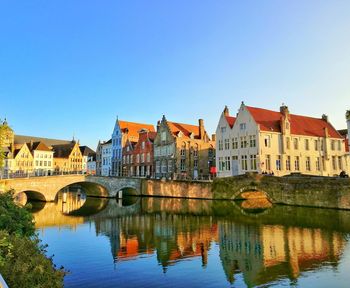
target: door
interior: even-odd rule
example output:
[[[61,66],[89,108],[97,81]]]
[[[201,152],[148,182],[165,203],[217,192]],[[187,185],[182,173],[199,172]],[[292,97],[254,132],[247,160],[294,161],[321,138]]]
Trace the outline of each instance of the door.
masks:
[[[232,160],[232,174],[233,176],[237,176],[238,174],[239,169],[238,168],[238,160]]]

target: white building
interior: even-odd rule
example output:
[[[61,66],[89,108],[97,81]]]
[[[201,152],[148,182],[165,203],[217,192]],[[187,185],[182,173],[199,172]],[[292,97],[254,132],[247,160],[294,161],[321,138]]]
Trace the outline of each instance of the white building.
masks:
[[[101,172],[101,176],[110,176],[112,172],[112,139],[110,139],[110,140],[106,142],[101,144],[102,148],[101,155],[101,165],[102,167]]]
[[[54,151],[48,147],[45,143],[41,142],[29,142],[31,143],[27,143],[27,145],[33,156],[33,169],[36,176],[50,175],[54,170],[54,163],[53,159]]]
[[[290,114],[287,106],[281,106],[279,112],[253,107],[246,106],[242,103],[236,117],[231,117],[227,106],[221,115],[217,129],[216,153],[217,173],[218,177],[225,177],[243,174],[250,172],[266,173],[281,176],[296,173],[325,176],[332,176],[339,175],[341,171],[348,169],[345,157],[345,147],[343,138],[328,121],[328,117],[324,115],[320,118],[316,118]]]
[[[94,160],[91,159],[96,158],[96,154],[92,149],[87,146],[81,146],[79,147],[82,154],[82,172],[85,173],[92,174],[96,174],[96,159]],[[94,165],[90,162],[92,162],[95,161],[95,167],[91,166]],[[90,164],[90,169],[88,169],[88,164]],[[94,168],[94,170],[91,169]]]

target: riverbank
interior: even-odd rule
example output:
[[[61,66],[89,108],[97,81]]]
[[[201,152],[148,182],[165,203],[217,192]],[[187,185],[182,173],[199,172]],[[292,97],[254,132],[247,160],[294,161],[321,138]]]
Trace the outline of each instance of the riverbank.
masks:
[[[0,194],[0,273],[9,287],[33,288],[34,287],[63,287],[63,279],[65,272],[62,268],[57,269],[53,263],[51,258],[47,258],[45,254],[46,250],[46,246],[42,245],[35,233],[35,229],[32,214],[26,208],[22,208],[16,205],[13,201],[13,195],[9,193]]]

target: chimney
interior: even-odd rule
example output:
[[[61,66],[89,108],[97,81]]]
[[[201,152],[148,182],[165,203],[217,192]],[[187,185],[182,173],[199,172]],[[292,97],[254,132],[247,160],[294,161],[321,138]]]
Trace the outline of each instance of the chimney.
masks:
[[[281,107],[280,105],[280,112],[283,116],[287,117],[289,115],[289,111],[288,106],[286,106],[283,102]]]
[[[204,139],[205,135],[204,122],[204,120],[203,119],[199,119],[199,133],[200,139]]]
[[[29,147],[31,151],[33,148],[33,140],[31,138],[30,143],[30,147]]]
[[[328,123],[328,116],[325,114],[322,115],[322,120],[323,120]]]
[[[226,105],[223,112],[225,117],[229,116],[229,110],[227,106]]]
[[[216,141],[216,134],[212,134],[212,141]]]

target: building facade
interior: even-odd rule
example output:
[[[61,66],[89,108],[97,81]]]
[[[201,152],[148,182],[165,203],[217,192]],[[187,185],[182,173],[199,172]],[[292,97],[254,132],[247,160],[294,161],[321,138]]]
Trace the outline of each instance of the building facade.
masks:
[[[339,175],[342,170],[346,170],[345,151],[344,140],[330,123],[327,116],[323,115],[322,119],[290,114],[287,106],[281,106],[279,112],[247,106],[242,103],[236,117],[231,117],[226,106],[217,125],[217,157],[218,177],[225,177],[243,174],[249,172],[265,173],[282,176],[292,173],[299,173],[311,175],[328,176]]]
[[[204,121],[200,118],[198,126],[167,121],[164,115],[162,119],[157,126],[157,134],[154,141],[154,151],[155,173],[155,177],[159,178],[163,177],[168,178],[176,178],[191,179],[208,178],[210,175],[211,167],[215,166],[215,142],[210,140],[204,128]]]
[[[106,142],[102,143],[101,148],[102,157],[101,159],[102,163],[101,176],[111,176],[112,170],[112,139],[111,139]]]
[[[92,159],[96,158],[96,153],[92,149],[87,146],[81,146],[79,147],[82,154],[82,172],[84,173],[88,173],[88,170],[89,172],[89,174],[93,174],[92,172],[92,168],[91,163],[90,163],[90,167],[89,166],[88,168],[88,163],[93,161],[95,161]],[[96,171],[96,167],[94,167],[94,173],[95,175]],[[91,170],[87,169],[90,168],[90,169]]]
[[[54,153],[54,169],[56,173],[61,173],[82,172],[82,161],[83,157],[79,147],[79,143],[73,140],[68,144],[60,144],[52,146]]]
[[[154,177],[154,153],[153,146],[154,140],[157,134],[156,132],[151,132],[143,128],[139,133],[138,142],[132,142],[128,140],[123,150],[123,167],[124,175],[127,176],[150,177]]]
[[[117,119],[112,135],[112,176],[122,176],[123,172],[123,148],[128,140],[132,142],[137,142],[139,136],[138,132],[144,129],[154,133],[154,126],[149,124],[131,122],[119,120]]]
[[[54,169],[54,162],[53,158],[54,153],[45,143],[41,142],[34,142],[32,141],[28,143],[27,144],[33,156],[33,164],[34,172],[36,176],[40,176],[49,175],[53,173]]]

